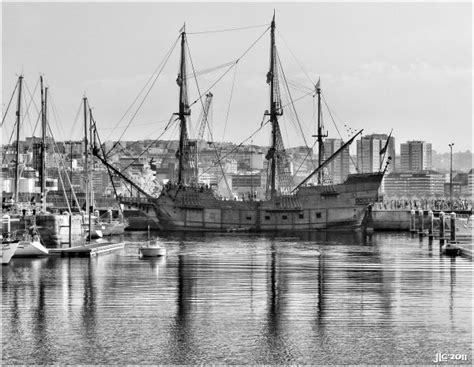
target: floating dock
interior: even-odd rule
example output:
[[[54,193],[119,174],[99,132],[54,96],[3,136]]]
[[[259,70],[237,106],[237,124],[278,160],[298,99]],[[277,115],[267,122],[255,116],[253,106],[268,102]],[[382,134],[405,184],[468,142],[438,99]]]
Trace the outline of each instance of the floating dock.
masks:
[[[74,257],[92,257],[100,254],[107,253],[120,249],[124,248],[125,242],[121,242],[115,243],[106,241],[103,241],[84,245],[65,248],[49,249],[49,256]]]

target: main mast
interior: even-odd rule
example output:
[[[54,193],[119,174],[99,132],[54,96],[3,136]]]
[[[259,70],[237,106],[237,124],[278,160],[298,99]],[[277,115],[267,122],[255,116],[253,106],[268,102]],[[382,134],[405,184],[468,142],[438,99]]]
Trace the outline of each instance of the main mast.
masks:
[[[268,155],[267,156],[271,161],[270,193],[270,197],[274,197],[276,194],[276,180],[277,158],[277,132],[279,128],[278,123],[278,116],[282,115],[281,104],[279,98],[276,56],[275,31],[275,16],[274,14],[271,24],[271,37],[270,60],[270,69],[267,75],[267,82],[270,86],[270,120],[272,127],[272,139],[271,137],[272,144]]]
[[[15,174],[15,181],[14,202],[18,204],[19,182],[20,177],[19,166],[19,155],[20,157],[19,150],[20,129],[21,111],[21,102],[22,84],[23,76],[20,74],[18,83],[19,83],[17,106],[16,117],[17,117],[16,122],[17,126],[16,143],[16,151]]]
[[[183,162],[185,154],[187,135],[186,117],[190,115],[187,91],[186,69],[185,48],[186,39],[185,26],[183,26],[181,34],[181,50],[180,69],[177,82],[180,88],[179,97],[179,108],[178,117],[180,121],[180,135],[178,153],[179,162],[178,171],[178,184],[182,184],[186,183],[183,176],[184,166],[184,162]]]

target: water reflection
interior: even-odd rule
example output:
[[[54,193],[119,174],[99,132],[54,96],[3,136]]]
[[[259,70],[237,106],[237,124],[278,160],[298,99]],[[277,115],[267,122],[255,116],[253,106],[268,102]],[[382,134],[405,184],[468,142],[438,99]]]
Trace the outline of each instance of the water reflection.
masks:
[[[438,257],[437,247],[419,246],[419,241],[400,234],[375,235],[369,241],[360,233],[314,232],[273,236],[248,234],[240,235],[190,234],[161,236],[168,251],[167,259],[139,259],[136,246],[130,245],[122,251],[89,259],[77,258],[14,259],[10,265],[2,268],[2,302],[3,362],[29,364],[189,364],[212,363],[307,364],[426,363],[434,358],[434,349],[442,345],[448,350],[471,354],[472,264],[464,259]]]

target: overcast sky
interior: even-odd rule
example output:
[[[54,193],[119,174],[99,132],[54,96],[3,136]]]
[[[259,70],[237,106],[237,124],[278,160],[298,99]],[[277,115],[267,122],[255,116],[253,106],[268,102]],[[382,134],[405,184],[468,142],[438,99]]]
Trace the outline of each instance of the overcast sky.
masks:
[[[136,107],[119,121],[177,39],[180,29],[185,21],[191,57],[196,71],[206,70],[236,59],[266,30],[275,8],[277,29],[276,42],[287,80],[310,89],[320,76],[323,93],[343,138],[347,138],[345,124],[354,129],[365,129],[364,133],[388,133],[392,128],[398,152],[400,143],[410,140],[427,140],[438,152],[449,151],[448,143],[455,142],[455,152],[472,148],[472,11],[470,3],[299,3],[190,3],[3,3],[2,75],[3,105],[8,103],[18,75],[23,72],[29,90],[33,91],[40,74],[44,74],[55,109],[49,113],[56,140],[82,139],[82,115],[76,118],[84,92],[89,99],[103,140],[120,138]],[[237,65],[211,90],[214,94],[212,116],[214,139],[239,142],[259,127],[268,104],[268,87],[265,80],[268,67],[269,35],[268,31]],[[176,84],[179,51],[178,46],[122,139],[131,140],[158,137],[177,108],[178,88]],[[309,96],[294,103],[309,146],[314,143],[313,97]],[[281,119],[282,133],[290,147],[304,143],[296,132],[300,127],[289,109]],[[197,77],[201,92],[206,90],[226,69],[222,69]],[[323,120],[331,137],[339,137],[328,111],[323,109]],[[268,144],[269,128],[253,137],[254,144]],[[202,106],[198,103],[192,107],[192,122],[196,125]],[[198,98],[195,82],[190,80],[190,102]],[[203,31],[215,31],[243,27],[253,27],[237,31],[191,34]],[[302,89],[290,88],[294,100],[302,96]],[[34,125],[36,111],[30,110],[30,125]],[[172,128],[162,138],[176,138]],[[12,125],[13,116],[5,124]]]

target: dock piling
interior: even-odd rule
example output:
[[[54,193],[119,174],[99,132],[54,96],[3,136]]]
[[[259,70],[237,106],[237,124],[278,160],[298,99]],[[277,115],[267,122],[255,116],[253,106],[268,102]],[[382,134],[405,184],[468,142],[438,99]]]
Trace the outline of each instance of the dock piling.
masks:
[[[444,212],[440,212],[439,215],[440,224],[439,225],[439,235],[440,245],[441,247],[444,243],[445,235],[445,214]]]
[[[450,239],[452,243],[456,242],[456,213],[452,212],[451,211],[450,218]]]
[[[433,211],[430,210],[428,213],[428,238],[431,242],[433,238],[433,236],[434,221],[433,216]]]
[[[418,213],[419,219],[419,237],[423,237],[424,235],[424,214],[423,210],[420,209]]]
[[[416,224],[415,211],[413,208],[410,212],[410,231],[413,235],[414,232],[416,232]]]

